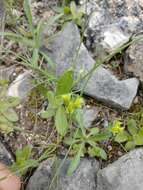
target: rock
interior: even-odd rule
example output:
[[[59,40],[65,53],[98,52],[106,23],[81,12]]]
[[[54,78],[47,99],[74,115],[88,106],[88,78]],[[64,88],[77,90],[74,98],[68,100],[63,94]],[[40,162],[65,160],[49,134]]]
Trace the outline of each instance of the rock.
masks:
[[[87,74],[92,69],[95,64],[95,62],[83,44],[80,43],[80,35],[77,26],[72,22],[67,24],[63,30],[54,38],[48,44],[47,48],[45,43],[45,53],[47,53],[56,65],[56,74],[59,75],[63,73],[66,70],[73,66],[77,75],[82,73]],[[95,98],[96,99],[116,108],[129,109],[132,103],[132,102],[136,95],[138,87],[138,80],[134,78],[121,81],[118,81],[115,76],[112,75],[108,70],[103,68],[101,65],[95,72],[93,72],[91,77],[87,84],[87,85],[84,89],[84,93]],[[84,80],[80,87],[83,88],[85,82]],[[49,52],[46,48],[50,49]]]
[[[84,124],[85,128],[89,128],[92,127],[93,123],[95,120],[99,112],[100,111],[96,108],[95,107],[91,108],[85,108],[83,115]]]
[[[7,96],[8,94],[8,96],[17,97],[21,99],[25,99],[27,97],[33,86],[32,83],[31,72],[29,71],[25,71],[25,72],[21,74],[13,81],[8,90]]]
[[[124,156],[120,158],[115,162],[114,163],[109,165],[105,168],[99,171],[97,175],[97,190],[128,190],[126,189],[135,190],[142,190],[143,184],[143,149],[141,148],[132,151]]]
[[[112,51],[120,47],[124,44],[128,42],[129,40],[129,36],[127,36],[121,31],[122,30],[116,27],[110,27],[112,28],[108,29],[104,32],[103,33],[103,40],[102,44],[105,50],[110,51]]]
[[[0,162],[1,162],[6,165],[10,165],[14,160],[13,161],[13,157],[3,144],[0,142]]]
[[[49,189],[52,180],[61,163],[63,160],[59,159],[54,164],[52,159],[50,159],[41,164],[32,177],[31,177],[27,187],[26,190],[82,190],[96,190],[96,175],[98,168],[99,170],[99,165],[97,161],[95,160],[82,159],[80,164],[77,169],[72,176],[67,176],[67,170],[69,166],[70,162],[70,160],[66,160],[62,166],[58,175],[53,183],[53,187],[52,185]]]
[[[141,41],[136,42],[130,46],[126,52],[125,58],[124,61],[124,67],[125,73],[129,74],[133,74],[133,76],[138,77],[143,85],[143,40],[139,40]]]
[[[15,71],[15,66],[11,66],[9,67],[5,68],[7,67],[0,67],[0,80],[8,80],[8,81],[12,79],[14,71]]]
[[[140,32],[143,28],[143,15],[142,11],[143,5],[143,1],[131,0],[133,1],[127,0],[89,0],[88,4],[87,5],[87,14],[89,17],[89,22],[86,33],[87,39],[87,44],[91,41],[90,45],[97,50],[100,43],[103,47],[103,49],[110,51],[112,46],[112,50],[124,44],[129,38],[132,34]],[[104,42],[106,38],[106,41],[110,42],[109,46],[109,50],[106,46],[104,48]],[[86,2],[81,0],[82,7],[84,7],[86,3]],[[116,28],[116,32],[114,33],[108,31],[114,31],[114,28]],[[111,39],[116,39],[114,40],[116,41],[112,40]],[[92,9],[89,7],[93,7]],[[108,35],[104,35],[108,33]],[[116,45],[113,44],[115,43]]]
[[[88,94],[93,97],[100,101],[104,102],[107,105],[121,109],[126,110],[127,110],[130,108],[135,97],[138,89],[139,81],[135,78],[128,79],[119,81],[115,76],[111,74],[111,72],[106,69],[102,68],[104,67],[100,67],[96,69],[95,73],[89,81],[87,85],[85,90],[86,94]]]

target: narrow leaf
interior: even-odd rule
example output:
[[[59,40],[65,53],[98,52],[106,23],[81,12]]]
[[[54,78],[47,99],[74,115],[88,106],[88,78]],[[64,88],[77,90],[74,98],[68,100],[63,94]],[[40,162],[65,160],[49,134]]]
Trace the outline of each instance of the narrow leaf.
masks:
[[[56,127],[57,131],[61,136],[65,136],[68,130],[68,128],[69,128],[67,119],[65,111],[63,107],[61,106],[60,106],[56,113],[55,122]]]
[[[57,86],[56,94],[59,95],[67,94],[71,92],[73,85],[74,80],[73,75],[73,71],[66,71],[60,78],[58,81]]]

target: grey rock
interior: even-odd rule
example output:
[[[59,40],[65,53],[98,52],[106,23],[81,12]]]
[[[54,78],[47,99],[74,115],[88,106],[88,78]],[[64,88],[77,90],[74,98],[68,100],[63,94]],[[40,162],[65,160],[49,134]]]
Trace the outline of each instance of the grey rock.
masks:
[[[21,98],[19,99],[25,99],[28,95],[33,87],[32,83],[31,72],[29,71],[25,71],[25,72],[19,75],[11,84],[8,89],[7,95],[9,96]]]
[[[91,108],[85,108],[85,110],[83,112],[83,119],[85,128],[89,128],[92,127],[93,123],[95,120],[99,112],[99,111],[100,110],[95,107]]]
[[[97,190],[128,190],[126,189],[135,190],[142,190],[143,184],[143,179],[142,181],[143,175],[143,149],[141,148],[132,151],[124,156],[120,158],[115,162],[114,163],[109,165],[105,168],[99,171],[97,175]]]
[[[92,69],[96,62],[94,61],[84,45],[80,41],[80,35],[77,26],[72,22],[67,24],[61,32],[54,38],[52,40],[49,46],[49,42],[48,44],[50,51],[46,50],[46,43],[45,46],[45,50],[55,63],[57,76],[61,74],[66,70],[73,66],[74,66],[77,78],[81,74],[86,74]],[[84,80],[79,88],[83,88],[85,85],[84,93],[97,99],[98,100],[103,102],[110,106],[112,106],[116,108],[129,109],[131,105],[133,100],[136,95],[139,83],[137,79],[134,78],[121,81],[118,81],[115,76],[112,75],[108,70],[103,68],[103,66],[101,66],[93,72],[91,77],[86,85]]]
[[[99,163],[95,160],[82,159],[77,169],[73,174],[72,176],[68,176],[67,173],[68,168],[70,163],[70,160],[66,160],[63,164],[58,175],[53,182],[54,183],[51,183],[54,176],[59,167],[63,160],[64,159],[58,159],[54,163],[52,159],[48,159],[48,160],[41,164],[32,177],[31,177],[26,190],[82,190],[96,190],[96,174],[99,168]]]
[[[4,163],[2,164],[10,165],[14,160],[13,161],[13,156],[11,154],[1,142],[0,143],[0,162]]]
[[[135,97],[138,89],[139,83],[139,81],[135,78],[128,79],[119,81],[115,76],[111,74],[111,72],[106,69],[102,68],[104,67],[100,67],[96,69],[95,73],[89,81],[87,85],[85,90],[86,94],[88,94],[93,97],[100,101],[104,102],[107,105],[111,106],[125,110],[127,110],[130,108]]]
[[[124,61],[125,62],[124,67],[125,73],[129,74],[133,74],[134,76],[139,78],[143,85],[143,40],[139,40],[141,41],[136,42],[130,46],[126,52],[125,58]]]
[[[8,80],[8,81],[12,79],[13,78],[13,74],[15,70],[15,66],[13,66],[9,67],[5,68],[7,67],[0,67],[0,80]]]
[[[103,50],[104,48],[109,51],[112,49],[110,47],[113,47],[112,50],[124,44],[132,34],[140,32],[143,28],[143,12],[142,14],[143,1],[131,0],[133,1],[127,0],[89,0],[87,7],[88,12],[87,13],[89,16],[89,21],[88,28],[86,33],[87,39],[89,42],[91,38],[93,43],[89,45],[91,45],[96,49],[98,48],[99,44],[103,45]],[[116,26],[116,34],[119,33],[119,34],[120,35],[115,37],[115,42],[114,41],[114,40],[110,41],[109,50],[105,45],[105,48],[103,42],[109,38],[113,39],[114,38],[115,34],[110,32],[108,36],[105,37],[105,35],[110,29],[113,31]],[[86,2],[82,2],[82,7],[85,6]],[[94,3],[94,9],[90,9],[90,8]],[[116,42],[116,46],[113,45]]]

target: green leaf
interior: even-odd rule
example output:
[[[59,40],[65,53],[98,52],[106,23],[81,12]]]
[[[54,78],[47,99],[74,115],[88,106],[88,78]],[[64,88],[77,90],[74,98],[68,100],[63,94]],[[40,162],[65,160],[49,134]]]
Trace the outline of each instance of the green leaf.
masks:
[[[52,59],[48,56],[48,54],[41,51],[40,53],[41,53],[44,58],[47,62],[47,65],[48,63],[50,67],[55,70],[55,64]]]
[[[16,97],[9,97],[8,100],[9,105],[10,103],[10,107],[15,107],[19,105],[20,103],[20,99]]]
[[[139,133],[133,136],[134,141],[136,145],[143,145],[143,130],[140,130]]]
[[[137,125],[135,120],[134,119],[130,119],[128,122],[128,131],[129,131],[131,135],[135,135],[138,131]]]
[[[97,135],[99,132],[100,131],[99,128],[95,127],[95,128],[90,129],[90,132],[88,136]]]
[[[47,109],[46,111],[42,111],[40,114],[41,118],[46,119],[48,119],[54,116],[55,114],[55,110],[51,109]]]
[[[106,132],[102,132],[98,134],[94,135],[94,137],[91,137],[97,142],[106,141],[107,140],[111,137],[111,133],[108,131],[104,131]]]
[[[55,123],[57,131],[61,136],[65,136],[67,132],[69,127],[66,114],[64,108],[61,106],[60,106],[57,111],[56,114],[55,119]]]
[[[11,108],[12,109],[9,109],[2,114],[9,120],[7,121],[13,122],[17,122],[19,120],[18,117],[17,113]]]
[[[24,37],[18,34],[10,32],[2,32],[4,33],[0,32],[0,35],[5,36],[9,39],[15,42],[17,42],[23,44],[27,46],[34,47],[35,44],[34,44],[33,40],[29,39],[26,37]]]
[[[66,71],[59,79],[57,84],[57,88],[56,93],[57,95],[61,95],[70,93],[72,89],[74,80],[73,75],[73,71]]]
[[[119,143],[121,143],[126,142],[129,138],[129,134],[125,131],[120,132],[122,133],[117,134],[116,138],[115,136],[115,141]]]
[[[0,123],[0,131],[3,133],[9,134],[9,133],[13,132],[14,128],[12,124],[8,122],[6,123],[7,122],[3,123]]]
[[[135,144],[134,141],[130,141],[126,143],[125,148],[127,151],[131,150],[135,148]]]
[[[52,91],[48,91],[46,95],[46,96],[48,99],[49,103],[53,106],[55,103],[55,97],[53,92]]]
[[[103,160],[107,160],[107,154],[106,153],[102,148],[98,147],[92,147],[91,149],[91,146],[88,150],[88,154],[92,157],[96,157],[95,156],[102,158]]]
[[[82,154],[83,155],[82,151],[83,151],[84,144],[81,144],[79,148],[78,152],[75,156],[71,162],[71,163],[68,170],[68,174],[69,176],[73,174],[73,173],[77,168],[80,162],[80,158]]]
[[[39,49],[37,48],[36,47],[33,51],[32,57],[31,60],[31,64],[35,66],[38,66],[39,54]]]
[[[77,17],[77,10],[76,5],[74,1],[72,1],[70,5],[70,10],[72,14],[74,21]]]
[[[31,157],[32,153],[32,148],[28,145],[26,146],[22,149],[16,151],[16,161],[20,163],[24,161],[29,159]]]
[[[29,26],[32,33],[34,33],[33,23],[32,14],[30,6],[30,4],[29,0],[24,0],[24,11],[28,20]]]

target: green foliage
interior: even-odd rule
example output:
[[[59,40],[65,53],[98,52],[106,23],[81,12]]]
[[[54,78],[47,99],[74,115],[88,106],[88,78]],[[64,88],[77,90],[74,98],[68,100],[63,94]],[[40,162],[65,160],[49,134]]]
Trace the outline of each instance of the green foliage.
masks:
[[[81,108],[84,103],[83,99],[77,95],[72,95],[72,89],[74,81],[73,74],[73,72],[71,71],[67,71],[58,79],[55,92],[49,91],[48,92],[46,96],[48,100],[49,104],[47,109],[40,112],[41,117],[45,119],[50,119],[48,118],[54,117],[55,125],[57,131],[59,135],[60,135],[63,137],[67,134],[68,130],[72,124],[72,117],[77,109]]]
[[[14,109],[13,108],[17,106],[20,102],[21,101],[17,98],[11,97],[7,97],[6,95],[7,85],[2,82],[1,80],[0,90],[1,88],[0,97],[0,131],[7,134],[11,132],[15,129],[15,124],[18,120],[18,116]],[[1,84],[3,83],[3,85]]]
[[[16,151],[16,162],[11,166],[11,170],[21,176],[25,175],[29,168],[37,167],[39,164],[40,163],[36,160],[30,158],[34,155],[32,153],[32,149],[31,147],[27,145],[27,147],[26,145],[23,149],[19,150]]]
[[[32,53],[32,56],[29,62],[33,65],[36,66],[38,65],[38,61],[41,54],[46,61],[48,56],[45,57],[45,54],[40,50],[41,44],[42,32],[44,29],[44,28],[49,26],[49,27],[60,18],[64,15],[59,15],[54,17],[51,19],[46,23],[43,21],[39,22],[37,26],[35,27],[33,24],[32,12],[31,11],[30,4],[29,0],[24,0],[24,5],[23,3],[24,10],[28,23],[27,22],[29,31],[25,31],[25,29],[23,28],[19,28],[19,32],[14,33],[12,32],[1,32],[0,35],[4,36],[9,39],[15,42],[20,43],[26,46],[30,52],[32,49],[31,55]]]
[[[107,158],[107,155],[103,148],[100,147],[99,144],[100,143],[104,141],[106,141],[110,138],[111,134],[108,130],[102,131],[99,130],[99,128],[94,128],[87,130],[84,128],[79,128],[77,132],[76,130],[71,138],[71,136],[66,138],[64,141],[65,144],[70,146],[72,147],[71,154],[75,155],[74,156],[74,157],[69,168],[68,173],[70,175],[74,172],[78,165],[80,161],[80,158],[87,154],[91,157],[98,157],[104,160],[108,159]]]
[[[68,21],[72,21],[80,27],[82,27],[84,22],[83,15],[84,17],[84,13],[80,10],[78,10],[78,6],[77,8],[75,1],[68,1],[64,3],[63,4],[62,8],[60,8],[59,7],[58,12],[63,13],[64,13],[63,18],[63,19],[61,20],[63,24],[65,22]]]
[[[136,120],[132,118],[129,118],[127,121],[127,129],[125,130],[123,130],[115,135],[114,138],[115,141],[119,143],[123,143],[125,144],[125,148],[127,151],[133,149],[137,146],[142,146],[143,144],[143,127],[140,125],[138,125]]]

